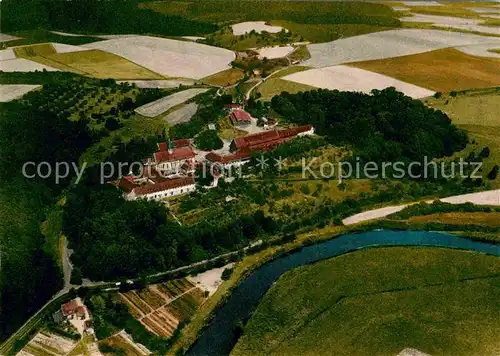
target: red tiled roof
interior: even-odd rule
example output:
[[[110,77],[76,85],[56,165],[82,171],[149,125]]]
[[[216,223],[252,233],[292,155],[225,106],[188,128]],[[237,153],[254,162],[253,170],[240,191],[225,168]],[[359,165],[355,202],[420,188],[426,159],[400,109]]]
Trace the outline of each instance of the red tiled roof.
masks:
[[[136,187],[133,192],[139,196],[159,192],[170,189],[183,187],[184,186],[195,184],[194,177],[183,177],[181,178],[167,179],[161,183],[145,185],[144,186]]]
[[[172,141],[172,142],[174,149],[190,146],[190,139],[178,139],[180,140],[176,140]],[[159,152],[168,151],[168,142],[162,142],[158,143]]]
[[[176,161],[190,159],[195,157],[195,154],[193,150],[189,145],[185,147],[175,148],[171,154],[167,151],[163,151],[155,152],[154,156],[156,163]]]
[[[228,164],[237,161],[250,158],[251,154],[250,150],[247,150],[243,149],[231,155],[225,155],[223,156],[213,152],[208,153],[205,157],[208,160],[214,163]]]
[[[183,147],[190,146],[190,139],[181,139],[177,140],[174,140],[173,143],[174,148],[179,148]]]
[[[72,315],[73,314],[77,311],[78,307],[76,300],[72,300],[62,305],[61,306],[61,310],[64,316]]]
[[[168,146],[167,142],[162,142],[158,143],[158,148],[160,152],[166,151],[168,150]]]
[[[243,110],[239,110],[239,109],[231,112],[231,114],[236,121],[241,122],[247,122],[251,121],[251,117],[250,114]]]
[[[137,187],[137,185],[132,182],[124,177],[125,178],[121,178],[118,182],[118,184],[117,186],[127,193],[131,192],[133,189]]]
[[[237,149],[246,148],[253,150],[261,149],[264,147],[270,147],[275,146],[287,140],[287,139],[295,137],[297,134],[311,130],[313,128],[310,124],[305,126],[303,126],[282,130],[276,130],[266,131],[241,137],[235,138],[234,143]]]

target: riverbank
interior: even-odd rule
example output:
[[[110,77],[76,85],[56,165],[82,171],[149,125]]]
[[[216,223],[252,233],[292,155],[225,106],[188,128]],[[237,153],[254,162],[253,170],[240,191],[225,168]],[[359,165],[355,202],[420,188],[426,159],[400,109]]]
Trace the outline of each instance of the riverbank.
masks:
[[[240,284],[247,277],[254,271],[265,264],[283,255],[290,254],[307,246],[335,239],[344,235],[370,231],[381,227],[374,222],[370,221],[353,226],[330,226],[320,229],[305,231],[297,235],[296,239],[292,242],[277,246],[272,246],[255,254],[247,256],[241,261],[235,265],[231,278],[223,284],[215,294],[203,305],[195,316],[187,326],[183,329],[179,338],[173,345],[168,355],[174,355],[181,351],[186,352],[194,343],[209,323],[215,314],[225,303],[232,293]],[[411,229],[411,224],[399,225],[402,230],[407,229]],[[486,234],[480,237],[476,236],[477,240],[487,240]],[[465,233],[460,236],[464,239],[468,237]]]

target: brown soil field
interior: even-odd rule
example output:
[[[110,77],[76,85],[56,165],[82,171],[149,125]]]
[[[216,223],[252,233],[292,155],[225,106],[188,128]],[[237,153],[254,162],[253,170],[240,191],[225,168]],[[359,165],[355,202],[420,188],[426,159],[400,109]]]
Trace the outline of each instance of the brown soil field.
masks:
[[[459,225],[480,225],[492,227],[500,227],[500,212],[483,213],[485,212],[469,212],[467,213],[455,212],[452,213],[440,213],[428,215],[411,217],[409,220],[410,222],[423,223],[437,223]]]
[[[386,59],[351,63],[348,65],[390,76],[409,83],[440,92],[446,92],[477,88],[486,88],[500,85],[500,59],[472,56],[454,49],[443,49],[425,53]]]

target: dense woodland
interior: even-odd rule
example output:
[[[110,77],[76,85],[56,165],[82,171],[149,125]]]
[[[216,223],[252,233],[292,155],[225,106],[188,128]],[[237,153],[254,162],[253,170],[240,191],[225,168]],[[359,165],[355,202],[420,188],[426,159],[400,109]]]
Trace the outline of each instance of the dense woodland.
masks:
[[[272,99],[271,105],[274,110],[291,122],[302,125],[309,124],[314,125],[316,133],[323,135],[333,144],[351,146],[354,150],[354,155],[363,161],[390,162],[415,160],[420,162],[426,155],[429,159],[449,156],[465,147],[468,141],[466,132],[455,127],[443,112],[427,107],[420,101],[414,100],[393,88],[388,88],[381,91],[374,90],[371,95],[354,92],[342,92],[322,89],[294,94],[284,92]]]
[[[179,16],[170,16],[147,9],[139,8],[137,0],[114,0],[104,1],[96,0],[74,1],[30,0],[4,0],[1,4],[1,12],[2,32],[9,32],[27,30],[34,30],[39,28],[89,34],[110,33],[122,33],[131,34],[154,33],[162,35],[194,35],[213,32],[219,29],[217,25],[194,20],[190,20]]]

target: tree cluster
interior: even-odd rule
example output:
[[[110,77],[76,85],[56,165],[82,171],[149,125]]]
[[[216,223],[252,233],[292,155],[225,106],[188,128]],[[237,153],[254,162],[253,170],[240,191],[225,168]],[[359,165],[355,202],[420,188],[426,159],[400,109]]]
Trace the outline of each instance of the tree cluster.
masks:
[[[388,162],[415,160],[421,161],[426,155],[429,159],[440,157],[449,156],[465,147],[468,140],[466,132],[457,129],[443,112],[427,107],[421,102],[410,98],[392,88],[381,90],[373,90],[371,95],[355,92],[343,92],[322,89],[294,94],[285,92],[273,98],[271,104],[273,109],[290,121],[301,125],[310,124],[314,126],[317,133],[324,136],[334,145],[350,145],[354,150],[354,155],[363,161]]]

